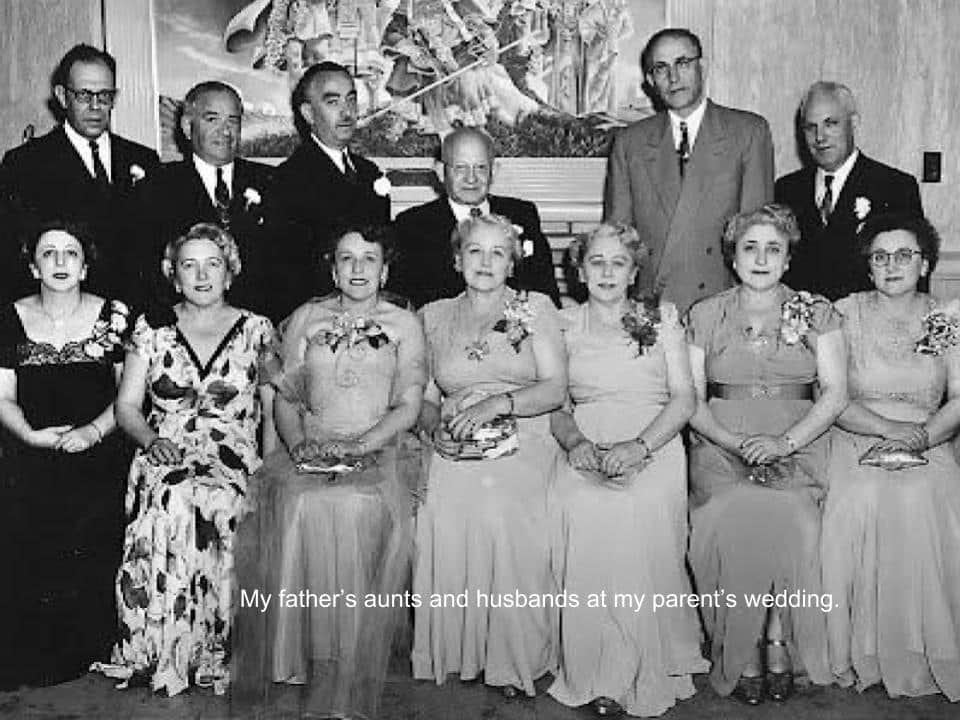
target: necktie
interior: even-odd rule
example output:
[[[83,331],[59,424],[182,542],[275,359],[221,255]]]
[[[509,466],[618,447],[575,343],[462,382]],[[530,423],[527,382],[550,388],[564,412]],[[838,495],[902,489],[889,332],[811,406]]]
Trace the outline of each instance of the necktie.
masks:
[[[93,162],[94,176],[95,181],[100,191],[105,195],[109,195],[110,189],[110,182],[105,167],[102,162],[99,153],[99,148],[96,140],[90,140],[89,143],[91,149]]]
[[[216,167],[216,184],[214,194],[215,203],[221,224],[226,228],[229,224],[229,215],[230,193],[225,181],[222,167]]]
[[[825,227],[828,224],[829,218],[832,211],[833,203],[832,183],[834,179],[833,175],[828,174],[824,176],[825,187],[825,191],[819,207],[822,223]]]
[[[474,206],[470,208],[469,212],[471,219],[474,219],[482,217],[483,213],[479,207]]]
[[[689,161],[690,155],[690,145],[689,140],[688,127],[685,121],[681,121],[680,126],[681,136],[680,143],[677,149],[680,177],[684,178],[685,164]]]
[[[358,179],[358,174],[349,157],[348,151],[344,148],[342,152],[342,157],[344,169],[344,174],[347,180],[353,183],[356,183]]]

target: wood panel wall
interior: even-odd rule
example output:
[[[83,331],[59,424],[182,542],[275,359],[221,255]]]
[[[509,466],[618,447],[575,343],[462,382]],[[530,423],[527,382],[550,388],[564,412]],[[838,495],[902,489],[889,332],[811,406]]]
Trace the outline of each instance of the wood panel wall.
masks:
[[[21,143],[25,126],[32,123],[38,136],[50,129],[56,121],[47,106],[51,93],[50,78],[60,57],[77,42],[85,42],[98,46],[103,46],[101,0],[1,0],[0,5],[0,106],[0,149],[4,150]]]
[[[770,121],[776,145],[776,167],[778,176],[800,167],[796,149],[794,116],[804,89],[819,78],[846,83],[855,94],[860,109],[861,125],[858,143],[866,154],[920,177],[923,150],[943,152],[943,182],[920,185],[925,210],[941,232],[947,249],[960,253],[960,205],[955,199],[960,191],[960,75],[960,46],[955,39],[960,31],[960,3],[955,0],[668,0],[668,16],[672,25],[689,27],[701,36],[709,64],[709,93],[719,102],[757,111]]]

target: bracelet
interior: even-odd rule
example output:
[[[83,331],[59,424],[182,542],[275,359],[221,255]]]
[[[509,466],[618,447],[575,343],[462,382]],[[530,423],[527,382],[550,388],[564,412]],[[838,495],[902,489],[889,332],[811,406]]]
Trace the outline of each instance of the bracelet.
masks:
[[[89,424],[97,433],[97,440],[94,442],[98,443],[102,442],[104,438],[104,434],[98,425],[94,422],[90,422]]]
[[[634,442],[640,446],[644,453],[644,459],[649,458],[652,454],[650,449],[647,443],[643,438],[638,436]]]
[[[511,416],[515,414],[515,398],[512,392],[507,391],[503,394],[509,401],[510,405],[507,415],[511,415]]]
[[[791,453],[796,452],[798,448],[796,441],[788,434],[784,433],[781,437],[788,446]]]
[[[923,440],[923,447],[920,448],[920,450],[925,450],[930,447],[929,434],[924,423],[918,423],[918,429],[922,436]]]

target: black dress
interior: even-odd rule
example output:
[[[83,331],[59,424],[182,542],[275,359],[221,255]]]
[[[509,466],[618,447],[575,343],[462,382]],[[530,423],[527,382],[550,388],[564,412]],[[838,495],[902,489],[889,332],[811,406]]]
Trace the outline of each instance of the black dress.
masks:
[[[83,453],[69,453],[28,447],[6,433],[4,452],[4,546],[10,575],[3,603],[9,605],[7,639],[0,646],[0,682],[9,688],[21,684],[51,684],[74,679],[85,672],[92,661],[107,658],[117,623],[112,584],[122,544],[125,455],[119,434],[115,432]],[[16,372],[17,400],[29,425],[35,429],[61,425],[81,426],[95,419],[116,396],[114,363],[123,360],[123,339],[128,325],[128,310],[122,303],[106,301],[88,339],[68,342],[62,349],[29,339],[13,304],[0,308],[0,366]]]

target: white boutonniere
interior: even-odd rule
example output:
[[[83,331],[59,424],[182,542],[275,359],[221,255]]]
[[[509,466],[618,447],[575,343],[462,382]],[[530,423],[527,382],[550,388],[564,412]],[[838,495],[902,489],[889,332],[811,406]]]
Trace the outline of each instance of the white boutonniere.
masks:
[[[129,167],[129,172],[132,184],[134,185],[141,180],[145,178],[146,174],[145,170],[141,166],[134,164]]]
[[[379,197],[388,197],[392,190],[392,185],[389,179],[384,175],[382,175],[373,182],[373,190]]]
[[[856,228],[856,233],[859,234],[863,227],[865,220],[871,209],[871,203],[869,199],[859,195],[855,200],[854,205],[854,214],[859,222]]]
[[[532,256],[534,252],[534,245],[533,241],[529,239],[521,240],[520,248],[521,252],[521,257],[526,258]],[[517,224],[513,224],[512,227],[517,236],[518,239],[521,238],[524,232],[524,228]]]
[[[243,195],[245,202],[245,210],[249,211],[252,205],[259,205],[262,201],[261,194],[254,188],[248,187],[244,190]]]

